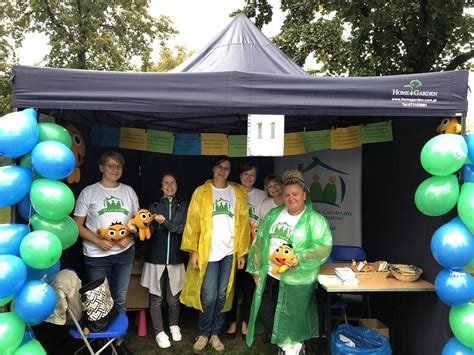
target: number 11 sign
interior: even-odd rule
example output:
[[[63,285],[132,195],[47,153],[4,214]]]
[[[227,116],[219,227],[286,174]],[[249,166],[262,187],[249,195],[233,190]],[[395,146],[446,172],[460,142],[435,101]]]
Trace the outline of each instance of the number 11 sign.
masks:
[[[247,156],[283,156],[284,150],[284,115],[261,115],[249,114],[248,119],[247,146]]]

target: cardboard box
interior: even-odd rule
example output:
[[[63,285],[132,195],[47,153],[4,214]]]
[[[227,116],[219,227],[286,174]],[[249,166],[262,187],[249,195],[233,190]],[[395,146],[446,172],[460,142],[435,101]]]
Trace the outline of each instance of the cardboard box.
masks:
[[[142,268],[144,264],[135,262],[134,263],[131,274],[127,295],[127,308],[149,308],[149,290],[140,284]]]
[[[388,338],[389,340],[389,330],[387,326],[386,326],[381,322],[377,319],[360,319],[359,322],[360,326],[364,326],[372,329],[376,331],[380,334]]]

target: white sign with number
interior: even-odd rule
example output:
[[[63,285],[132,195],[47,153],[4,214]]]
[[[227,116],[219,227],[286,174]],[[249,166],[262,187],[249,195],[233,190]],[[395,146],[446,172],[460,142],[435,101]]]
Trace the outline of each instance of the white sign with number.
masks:
[[[261,115],[249,114],[248,119],[247,146],[247,156],[283,156],[284,152],[284,115]]]

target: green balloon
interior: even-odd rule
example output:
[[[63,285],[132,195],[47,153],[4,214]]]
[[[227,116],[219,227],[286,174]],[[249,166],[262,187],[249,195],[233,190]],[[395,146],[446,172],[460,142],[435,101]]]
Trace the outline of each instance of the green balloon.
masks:
[[[474,303],[469,303],[461,306],[453,306],[449,313],[449,324],[452,331],[457,340],[466,346],[474,349]]]
[[[5,298],[0,298],[0,306],[3,306],[10,302],[13,298],[14,295],[10,295],[12,296],[3,297]]]
[[[0,354],[12,354],[20,345],[24,335],[25,329],[25,325],[24,321],[13,312],[7,312],[3,313],[0,313]]]
[[[62,253],[62,246],[57,236],[50,232],[46,231],[34,231],[25,236],[20,245],[20,255],[24,262],[29,266],[36,269],[45,269],[54,265],[59,259]]]
[[[14,353],[14,355],[47,355],[47,353],[39,341],[35,339],[31,339],[31,340],[20,346]]]
[[[36,212],[43,217],[54,220],[62,220],[71,213],[74,207],[74,195],[68,186],[60,181],[45,179],[40,179],[33,181],[30,191],[30,197],[31,203]]]
[[[45,122],[46,123],[39,123],[39,134],[38,143],[49,140],[58,142],[62,143],[71,148],[72,142],[72,138],[69,132],[63,127],[57,124],[53,123],[49,123]]]
[[[461,187],[461,191],[459,196],[457,208],[459,217],[472,233],[474,233],[474,182],[465,182]]]
[[[74,244],[77,240],[79,234],[78,227],[75,221],[69,216],[61,220],[53,220],[45,218],[37,214],[35,214],[30,217],[30,222],[34,230],[44,230],[52,233],[56,235],[60,241],[62,245],[63,250],[68,248]]]
[[[459,186],[457,177],[453,175],[449,175],[447,176],[434,176],[427,179],[419,185],[415,193],[415,204],[419,211],[428,216],[440,216],[450,211],[456,204],[459,194]]]
[[[19,164],[21,166],[26,167],[33,170],[33,180],[39,179],[45,177],[43,177],[35,171],[33,169],[31,161],[31,152],[21,157]]]
[[[422,149],[420,156],[421,164],[428,173],[438,176],[444,176],[452,174],[461,168],[466,163],[468,149],[467,148],[467,144],[463,136],[455,134],[443,134],[434,137],[427,142]]]

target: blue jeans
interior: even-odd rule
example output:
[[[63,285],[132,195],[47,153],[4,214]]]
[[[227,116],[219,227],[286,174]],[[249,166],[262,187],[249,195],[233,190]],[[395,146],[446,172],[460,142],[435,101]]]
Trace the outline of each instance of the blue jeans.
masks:
[[[199,314],[199,335],[215,335],[219,334],[224,322],[225,316],[222,312],[226,300],[226,296],[233,258],[233,255],[229,255],[218,261],[208,263],[202,286],[201,287],[201,301],[203,309],[203,312]]]
[[[128,249],[118,254],[102,257],[92,257],[84,256],[84,263],[86,275],[89,282],[93,281],[102,277],[106,277],[108,281],[113,299],[118,308],[119,312],[126,313],[126,299],[131,272],[133,264],[135,247],[133,246]]]

